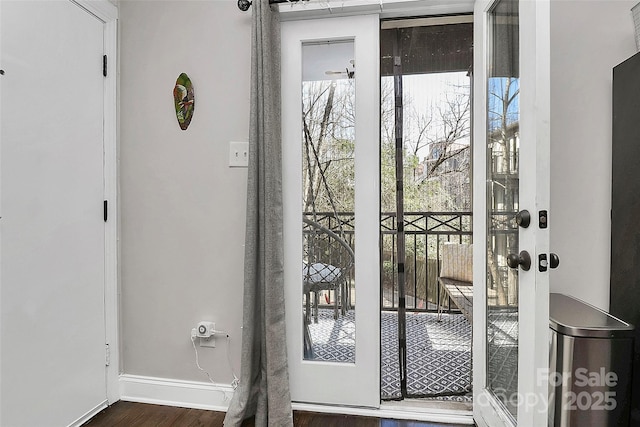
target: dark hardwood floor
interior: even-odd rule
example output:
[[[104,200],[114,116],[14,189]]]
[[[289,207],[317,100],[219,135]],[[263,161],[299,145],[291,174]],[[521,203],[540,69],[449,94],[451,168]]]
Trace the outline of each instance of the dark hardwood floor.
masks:
[[[210,426],[222,426],[225,413],[219,412],[126,402],[120,401],[101,412],[85,424],[84,427],[106,427],[115,426],[138,427],[167,427],[172,426],[187,427]],[[459,425],[449,424],[437,424],[413,421],[390,420],[367,417],[299,412],[295,411],[294,416],[294,426],[299,427],[464,427]],[[253,421],[248,420],[243,423],[243,427],[254,427]]]

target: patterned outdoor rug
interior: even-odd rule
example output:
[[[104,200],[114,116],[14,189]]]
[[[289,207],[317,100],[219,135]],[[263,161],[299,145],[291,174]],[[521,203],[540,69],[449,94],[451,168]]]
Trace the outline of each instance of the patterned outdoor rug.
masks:
[[[443,314],[441,323],[437,321],[437,313],[407,313],[407,391],[411,397],[443,397],[447,400],[470,402],[471,382],[471,326],[461,314]],[[332,310],[321,310],[316,324],[312,322],[309,328],[313,343],[315,360],[347,362],[355,362],[355,312],[351,311],[334,322]],[[381,317],[381,338],[382,342],[381,363],[381,399],[401,399],[398,357],[397,312],[382,312]]]

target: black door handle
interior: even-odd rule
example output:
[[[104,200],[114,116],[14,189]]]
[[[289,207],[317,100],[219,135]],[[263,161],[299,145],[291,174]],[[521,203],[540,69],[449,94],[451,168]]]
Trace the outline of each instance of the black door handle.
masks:
[[[518,212],[515,217],[517,225],[523,228],[527,228],[530,224],[531,220],[531,216],[528,210],[523,210],[519,212]]]
[[[522,270],[527,271],[531,268],[531,257],[527,251],[522,251],[518,254],[509,254],[507,258],[507,263],[509,267],[516,269],[519,265]]]
[[[550,268],[554,269],[558,267],[560,261],[558,255],[554,253],[550,253],[550,262],[549,264]]]

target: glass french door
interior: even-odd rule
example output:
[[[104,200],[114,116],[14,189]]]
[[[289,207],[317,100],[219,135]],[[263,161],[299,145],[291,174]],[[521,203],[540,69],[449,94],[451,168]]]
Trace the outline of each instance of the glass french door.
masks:
[[[379,269],[379,247],[379,116],[379,19],[377,14],[345,18],[333,18],[283,22],[281,26],[282,52],[281,80],[282,90],[283,176],[286,333],[291,396],[294,402],[372,407],[377,408],[380,402]]]
[[[474,131],[476,151],[474,155],[474,242],[486,242],[474,248],[474,281],[474,418],[479,426],[547,426],[548,378],[548,274],[544,257],[548,255],[549,179],[549,1],[519,0],[476,1],[475,12],[475,35],[476,45],[474,66],[475,116]]]

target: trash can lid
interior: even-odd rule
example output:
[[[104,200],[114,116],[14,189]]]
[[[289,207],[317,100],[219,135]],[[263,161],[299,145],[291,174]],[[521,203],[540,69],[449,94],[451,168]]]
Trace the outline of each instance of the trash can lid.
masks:
[[[563,294],[551,293],[549,302],[550,324],[550,328],[564,335],[579,337],[598,338],[616,338],[629,337],[633,336],[634,326],[619,319],[597,308],[577,299]]]

